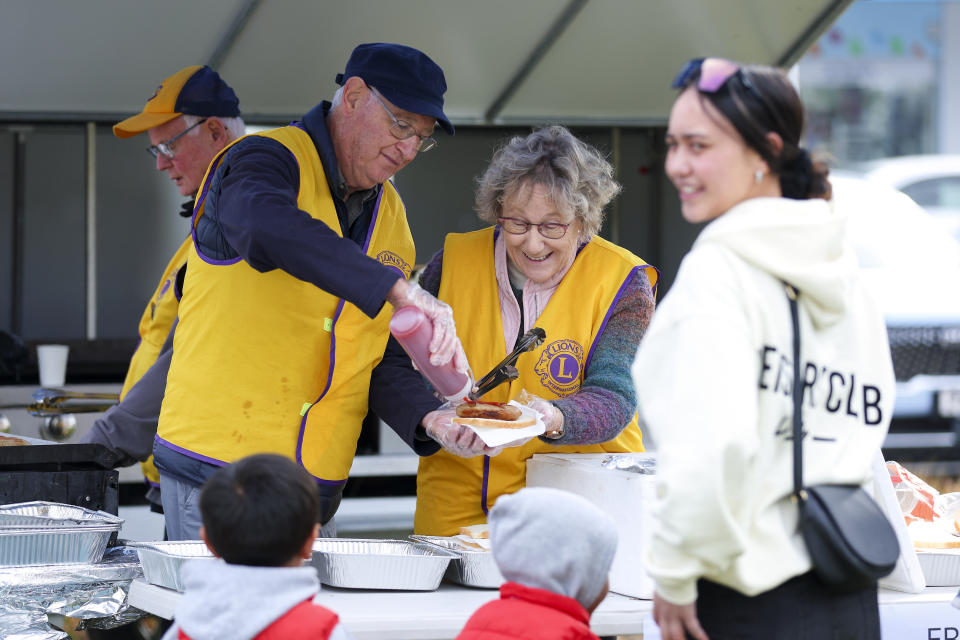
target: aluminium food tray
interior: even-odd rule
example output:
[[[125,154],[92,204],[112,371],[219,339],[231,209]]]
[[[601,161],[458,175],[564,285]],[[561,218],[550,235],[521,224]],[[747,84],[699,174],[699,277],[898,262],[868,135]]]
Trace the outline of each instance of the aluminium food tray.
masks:
[[[449,563],[457,555],[434,546],[406,540],[320,538],[314,544],[311,562],[317,569],[322,583],[334,587],[365,589],[427,591],[436,590]]]
[[[120,523],[77,527],[0,527],[0,566],[38,565],[45,564],[93,564],[101,561],[111,535],[120,529]]]
[[[15,527],[44,528],[82,527],[93,526],[117,526],[117,531],[123,522],[121,518],[103,511],[96,511],[73,505],[44,501],[31,501],[0,506],[0,528]]]
[[[135,544],[144,575],[144,580],[148,583],[178,591],[184,591],[180,573],[182,566],[186,561],[196,559],[206,559],[213,560],[214,557],[203,541],[163,541]]]
[[[505,581],[498,568],[491,552],[484,550],[468,548],[455,538],[449,537],[410,535],[411,539],[435,546],[451,552],[458,556],[450,562],[445,577],[449,580],[467,586],[483,588],[499,588]]]

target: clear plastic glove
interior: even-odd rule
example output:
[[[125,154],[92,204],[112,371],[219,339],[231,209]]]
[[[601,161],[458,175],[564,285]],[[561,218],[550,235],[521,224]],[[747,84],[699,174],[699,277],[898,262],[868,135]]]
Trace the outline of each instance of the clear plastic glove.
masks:
[[[456,416],[456,410],[445,405],[439,409],[428,413],[421,422],[429,436],[441,445],[443,449],[454,455],[465,458],[469,458],[481,455],[493,457],[501,453],[503,447],[487,447],[474,431],[465,426],[453,423],[452,419]]]
[[[469,373],[469,365],[463,347],[457,335],[451,307],[433,296],[414,283],[408,283],[406,294],[406,301],[420,309],[431,321],[433,328],[433,334],[429,347],[431,364],[438,367],[452,360],[457,371],[464,373]]]
[[[549,401],[529,393],[524,389],[517,399],[520,403],[525,405],[541,414],[545,427],[544,437],[551,439],[560,439],[564,434],[564,417],[562,412],[553,404]]]

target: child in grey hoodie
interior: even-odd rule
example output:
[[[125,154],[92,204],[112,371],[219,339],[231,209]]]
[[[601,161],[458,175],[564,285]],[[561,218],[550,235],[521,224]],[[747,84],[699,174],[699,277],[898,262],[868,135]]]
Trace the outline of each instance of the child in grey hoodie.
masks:
[[[311,557],[313,544],[319,529],[317,518],[319,505],[316,486],[306,471],[287,458],[271,454],[259,454],[244,458],[215,472],[203,486],[199,500],[203,524],[199,533],[218,561],[205,560],[189,562],[181,569],[185,592],[175,611],[175,623],[164,636],[162,640],[295,640],[299,638],[348,640],[349,636],[339,623],[337,615],[312,601],[321,589],[316,570],[302,562]]]

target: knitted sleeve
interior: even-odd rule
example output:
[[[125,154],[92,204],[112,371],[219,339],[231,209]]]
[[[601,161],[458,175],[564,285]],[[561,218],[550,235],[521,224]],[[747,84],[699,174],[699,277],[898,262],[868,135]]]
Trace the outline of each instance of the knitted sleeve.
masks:
[[[655,304],[650,284],[643,270],[635,270],[616,305],[603,332],[599,337],[580,390],[571,396],[553,401],[565,417],[565,434],[561,439],[543,441],[556,445],[595,444],[608,441],[617,436],[631,419],[636,410],[637,402],[631,374],[631,367],[641,339],[651,319]]]

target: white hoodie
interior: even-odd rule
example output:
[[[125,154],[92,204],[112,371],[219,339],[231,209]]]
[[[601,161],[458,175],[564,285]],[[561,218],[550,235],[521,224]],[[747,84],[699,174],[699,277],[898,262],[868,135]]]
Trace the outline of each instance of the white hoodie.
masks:
[[[174,623],[161,640],[177,640],[180,627],[193,640],[251,640],[295,606],[317,594],[321,590],[315,567],[262,567],[228,564],[223,561],[196,560],[185,563],[181,571],[185,590],[175,610]],[[349,640],[350,636],[339,622],[330,634],[330,640]]]
[[[662,598],[679,605],[696,600],[696,579],[703,577],[752,597],[812,568],[797,527],[797,510],[792,501],[792,328],[788,301],[781,280],[792,284],[800,291],[801,371],[809,384],[804,393],[804,483],[867,483],[872,460],[887,431],[893,406],[895,382],[883,317],[862,287],[856,259],[845,235],[846,222],[826,201],[759,198],[740,203],[705,227],[681,265],[675,282],[654,315],[632,366],[642,424],[650,431],[658,456],[658,497],[652,541],[645,562]]]

